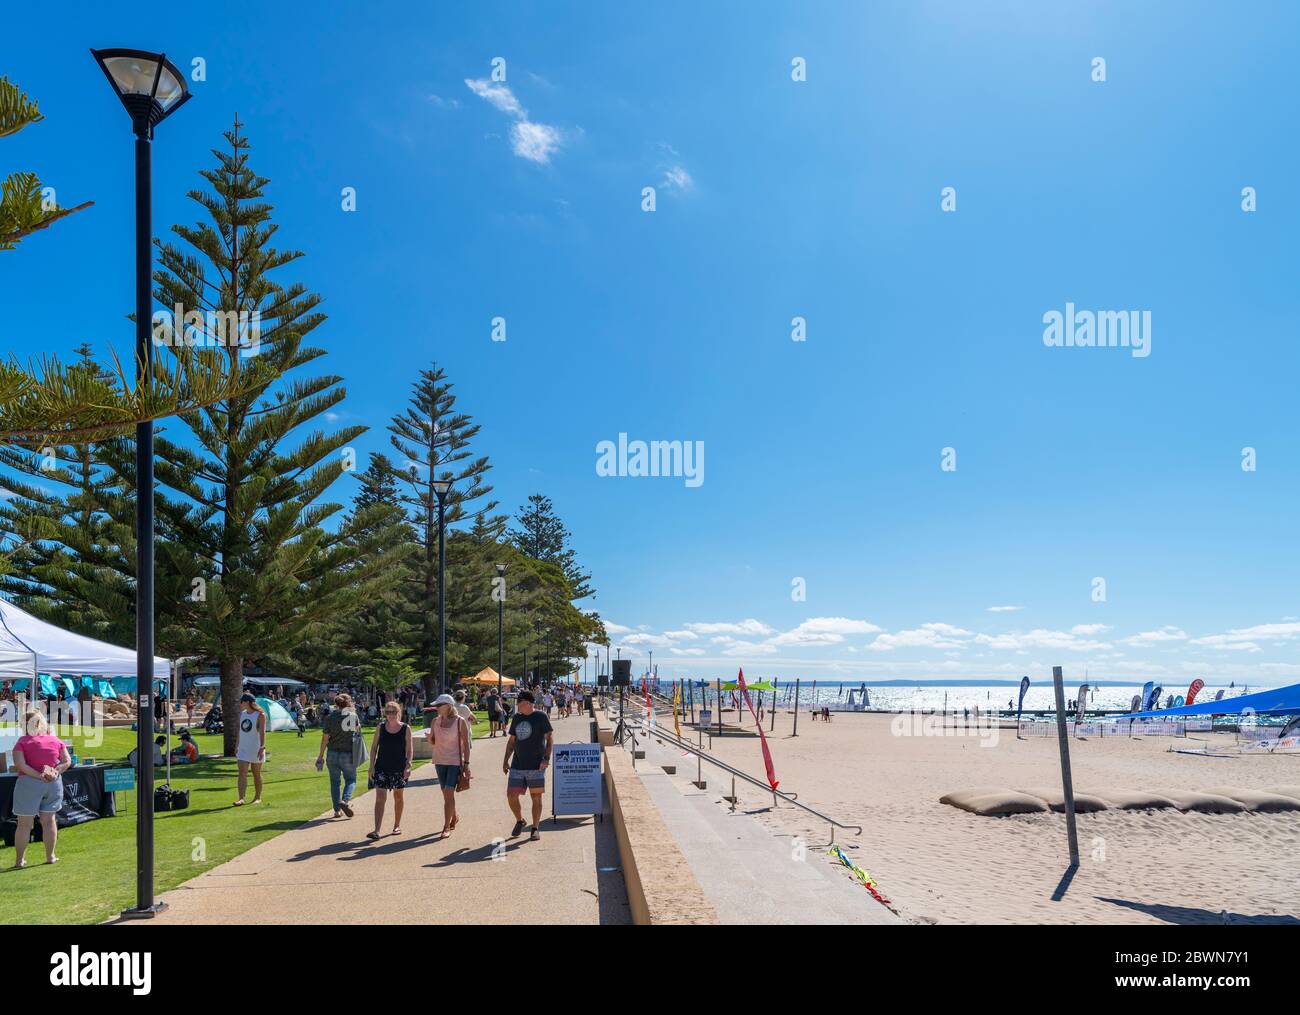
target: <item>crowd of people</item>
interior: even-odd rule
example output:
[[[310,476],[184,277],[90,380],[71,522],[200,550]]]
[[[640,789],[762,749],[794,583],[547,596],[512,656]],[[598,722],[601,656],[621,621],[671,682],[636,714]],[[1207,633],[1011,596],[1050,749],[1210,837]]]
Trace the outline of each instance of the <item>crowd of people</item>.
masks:
[[[315,768],[327,772],[333,817],[354,818],[351,802],[357,786],[359,769],[369,760],[369,787],[375,790],[372,828],[365,836],[372,841],[381,838],[390,797],[392,801],[391,835],[401,835],[405,790],[411,777],[416,732],[412,729],[411,697],[399,694],[367,705],[382,709],[382,718],[367,746],[362,730],[368,724],[366,712],[350,690],[336,690],[332,702],[320,706],[321,739]],[[489,725],[488,738],[506,737],[503,771],[507,776],[507,803],[515,821],[510,837],[517,837],[528,827],[530,841],[539,840],[543,796],[553,743],[552,715],[569,718],[583,701],[579,686],[550,685],[535,690],[525,689],[511,696],[489,685],[475,702],[486,714]],[[438,838],[451,837],[459,821],[455,794],[471,789],[474,713],[466,689],[459,687],[434,699],[427,725],[420,733],[428,743],[443,803],[443,825]],[[266,719],[252,694],[244,694],[241,704],[238,760],[240,773],[236,806],[244,806],[248,774],[254,781],[254,805],[262,800],[261,771],[265,761]],[[530,799],[529,815],[524,815],[522,800],[526,793]],[[304,699],[302,708],[315,708]]]
[[[370,688],[338,687],[287,695],[278,687],[271,698],[291,713],[301,737],[309,726],[322,731],[316,769],[327,773],[334,818],[352,818],[358,771],[369,761],[368,787],[374,789],[373,827],[365,836],[372,841],[381,838],[390,798],[392,803],[391,835],[401,835],[405,790],[411,777],[417,735],[427,740],[442,799],[443,823],[439,839],[449,838],[458,826],[457,795],[471,789],[475,706],[487,714],[489,739],[506,738],[501,770],[507,777],[506,803],[514,820],[511,839],[528,829],[530,841],[539,840],[544,790],[554,742],[551,718],[567,718],[582,707],[583,693],[579,685],[555,684],[508,693],[491,684],[472,696],[463,686],[437,697],[429,708],[421,708],[418,690],[412,686],[393,694]],[[0,696],[10,712],[23,715],[22,730],[12,754],[17,780],[13,801],[16,867],[26,866],[27,844],[38,820],[48,863],[56,863],[57,815],[63,804],[63,774],[73,763],[66,744],[51,732],[50,713],[63,720],[58,701],[33,708],[7,688]],[[267,760],[268,718],[255,694],[248,690],[240,696],[236,740],[237,783],[235,807],[263,802],[263,770]],[[190,730],[197,712],[220,707],[192,688],[178,711],[187,719],[169,759],[178,764],[198,762],[200,752]],[[154,765],[166,763],[167,739],[159,735],[154,746]],[[160,723],[175,706],[158,694],[154,717]],[[412,725],[419,714],[427,712],[427,722],[418,735]],[[378,723],[367,743],[362,728]],[[252,800],[246,798],[250,776],[253,786]],[[523,796],[529,796],[528,814],[524,811]]]

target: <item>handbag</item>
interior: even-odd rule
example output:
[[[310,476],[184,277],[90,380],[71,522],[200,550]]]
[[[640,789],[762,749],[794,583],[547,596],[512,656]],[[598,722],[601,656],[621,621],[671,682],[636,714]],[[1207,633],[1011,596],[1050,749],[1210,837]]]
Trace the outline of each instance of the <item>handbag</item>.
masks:
[[[358,768],[365,764],[368,758],[364,735],[359,731],[355,731],[352,735],[352,759],[353,767]]]
[[[468,765],[461,765],[459,775],[459,780],[456,788],[456,792],[462,792],[467,791],[470,787],[471,778],[468,769]],[[463,718],[458,717],[458,744],[463,741],[465,725]]]

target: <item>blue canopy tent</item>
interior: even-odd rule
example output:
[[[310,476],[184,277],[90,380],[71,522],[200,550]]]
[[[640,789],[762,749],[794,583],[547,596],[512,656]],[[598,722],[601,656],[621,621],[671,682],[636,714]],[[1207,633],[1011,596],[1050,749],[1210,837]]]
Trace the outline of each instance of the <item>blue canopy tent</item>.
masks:
[[[1141,712],[1124,715],[1123,719],[1166,718],[1189,716],[1232,715],[1250,711],[1257,714],[1272,713],[1300,713],[1300,684],[1235,697],[1168,709]]]

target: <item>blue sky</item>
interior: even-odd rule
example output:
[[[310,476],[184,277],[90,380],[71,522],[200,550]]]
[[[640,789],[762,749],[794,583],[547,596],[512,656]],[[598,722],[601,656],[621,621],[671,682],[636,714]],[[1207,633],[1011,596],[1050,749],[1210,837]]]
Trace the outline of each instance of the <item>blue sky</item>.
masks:
[[[499,499],[511,510],[533,491],[553,497],[600,592],[594,603],[639,668],[653,647],[662,674],[834,677],[1017,677],[1056,665],[1118,680],[1194,676],[1288,684],[1300,629],[1294,520],[1300,464],[1294,417],[1296,209],[1286,188],[1297,172],[1297,10],[1285,4],[951,3],[530,3],[315,5],[309,18],[280,5],[210,5],[137,15],[100,5],[63,5],[57,32],[0,50],[0,69],[38,99],[48,120],[0,144],[0,170],[34,169],[67,205],[93,198],[96,205],[0,258],[2,348],[23,355],[130,344],[132,163],[129,128],[86,48],[124,46],[165,50],[183,69],[207,61],[193,101],[159,129],[154,158],[155,228],[198,217],[185,194],[238,111],[286,244],[308,255],[282,275],[322,292],[330,319],[314,336],[349,389],[342,418],[372,426],[357,450],[378,450],[418,368],[439,362],[478,421]],[[1078,309],[1151,311],[1151,351],[1044,346],[1044,313]],[[619,437],[704,442],[704,479],[597,476],[596,445]],[[357,211],[341,211],[340,190],[356,187]],[[1242,211],[1242,187],[1256,188],[1258,211]],[[506,318],[507,341],[491,341],[492,318]],[[1256,448],[1258,471],[1242,471],[1242,448]],[[791,341],[792,318],[807,319],[806,341]],[[956,211],[941,211],[942,188],[956,188]],[[505,58],[506,81],[491,81],[493,58]],[[642,188],[653,186],[657,210],[642,211]],[[956,471],[941,470],[943,448],[956,450]],[[795,57],[806,60],[806,81],[790,79]]]

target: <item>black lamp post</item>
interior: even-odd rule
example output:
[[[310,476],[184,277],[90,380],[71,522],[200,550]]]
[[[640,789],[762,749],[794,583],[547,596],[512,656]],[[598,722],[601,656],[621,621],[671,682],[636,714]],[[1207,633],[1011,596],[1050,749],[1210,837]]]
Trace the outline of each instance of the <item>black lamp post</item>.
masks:
[[[535,662],[536,682],[539,687],[542,686],[543,677],[542,674],[542,661],[540,651],[542,647],[542,625],[540,620],[534,623],[535,644],[537,651],[535,651]]]
[[[130,116],[135,137],[135,263],[136,385],[149,385],[152,372],[151,316],[152,298],[151,147],[154,127],[191,98],[184,76],[164,55],[129,49],[90,50]],[[152,692],[154,653],[154,466],[152,421],[136,425],[136,624],[138,721],[137,726],[137,905],[122,914],[129,918],[150,918],[167,907],[154,901],[153,892],[153,843],[154,775],[152,763]]]
[[[505,591],[505,577],[508,566],[502,562],[495,565],[500,580],[498,606],[498,696],[502,695],[502,681],[504,652],[503,631],[503,614]]]
[[[438,694],[447,693],[446,672],[445,590],[445,503],[452,486],[452,479],[432,479],[431,485],[438,502],[438,544],[439,567],[438,588],[439,642],[439,671]]]

